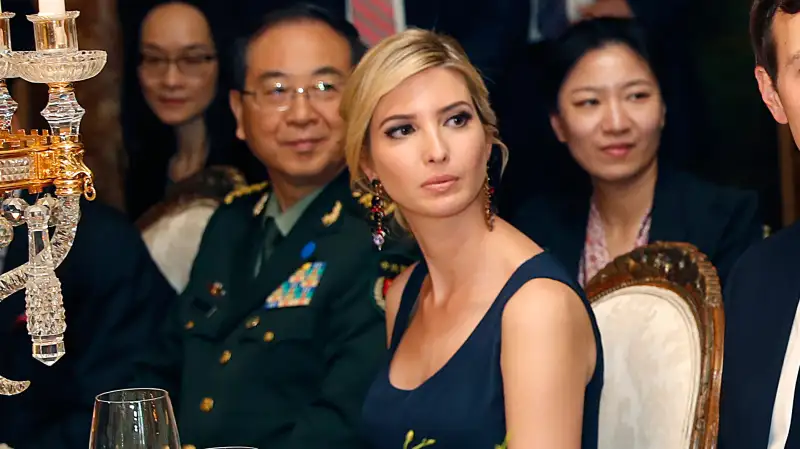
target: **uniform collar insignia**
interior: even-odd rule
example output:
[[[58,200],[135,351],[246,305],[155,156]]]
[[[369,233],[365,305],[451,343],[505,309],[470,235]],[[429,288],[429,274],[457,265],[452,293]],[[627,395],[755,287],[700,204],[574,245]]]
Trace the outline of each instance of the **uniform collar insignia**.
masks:
[[[331,211],[323,216],[321,220],[326,227],[330,226],[338,220],[340,216],[342,208],[342,205],[340,201],[336,201]]]
[[[263,211],[268,200],[270,196],[270,192],[265,192],[261,197],[255,205],[252,211],[253,216],[256,217],[260,215]]]

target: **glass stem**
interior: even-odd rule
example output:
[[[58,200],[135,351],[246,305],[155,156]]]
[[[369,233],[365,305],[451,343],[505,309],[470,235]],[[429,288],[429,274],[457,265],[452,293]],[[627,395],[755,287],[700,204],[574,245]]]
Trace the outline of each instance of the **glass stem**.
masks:
[[[73,83],[50,83],[49,88],[48,105],[41,111],[41,115],[48,121],[52,135],[78,135],[80,130],[80,124],[85,112],[84,108],[79,104],[75,96]]]
[[[7,88],[7,84],[5,79],[0,79],[0,130],[11,132],[11,121],[18,107],[17,103],[11,96]]]

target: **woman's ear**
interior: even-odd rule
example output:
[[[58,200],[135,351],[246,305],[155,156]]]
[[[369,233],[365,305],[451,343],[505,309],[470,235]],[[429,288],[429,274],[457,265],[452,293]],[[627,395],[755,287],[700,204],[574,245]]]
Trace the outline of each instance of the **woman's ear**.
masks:
[[[559,142],[566,143],[566,135],[561,117],[557,114],[550,114],[550,123],[553,130]]]
[[[369,156],[366,148],[362,148],[362,154],[361,163],[359,164],[360,168],[364,173],[370,182],[378,177],[371,159]]]
[[[485,126],[486,131],[485,136],[486,141],[485,150],[485,155],[484,159],[487,164],[491,161],[492,153],[494,147],[497,141],[499,141],[498,132],[496,128],[489,126]]]

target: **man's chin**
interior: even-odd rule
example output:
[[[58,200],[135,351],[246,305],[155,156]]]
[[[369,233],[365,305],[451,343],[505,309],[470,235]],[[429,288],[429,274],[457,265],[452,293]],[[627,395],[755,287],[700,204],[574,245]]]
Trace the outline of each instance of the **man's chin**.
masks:
[[[285,174],[296,182],[303,184],[314,184],[325,185],[338,175],[341,171],[344,165],[319,163],[317,164],[306,163],[308,164],[294,164],[290,167],[286,167]]]

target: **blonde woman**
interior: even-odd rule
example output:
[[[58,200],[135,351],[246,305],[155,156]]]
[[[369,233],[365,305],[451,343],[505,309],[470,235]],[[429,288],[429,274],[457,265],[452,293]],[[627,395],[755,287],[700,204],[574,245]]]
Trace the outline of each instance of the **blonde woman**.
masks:
[[[487,165],[493,144],[502,147],[485,85],[456,42],[428,31],[409,30],[389,38],[370,50],[354,71],[343,94],[342,113],[347,122],[346,153],[353,179],[373,189],[374,241],[379,247],[385,238],[384,208],[392,204],[419,244],[425,259],[397,277],[386,295],[387,335],[391,358],[374,383],[364,405],[366,437],[372,447],[383,449],[432,447],[436,449],[575,449],[596,447],[598,405],[602,384],[603,362],[600,338],[592,312],[575,281],[548,253],[492,212]]]

